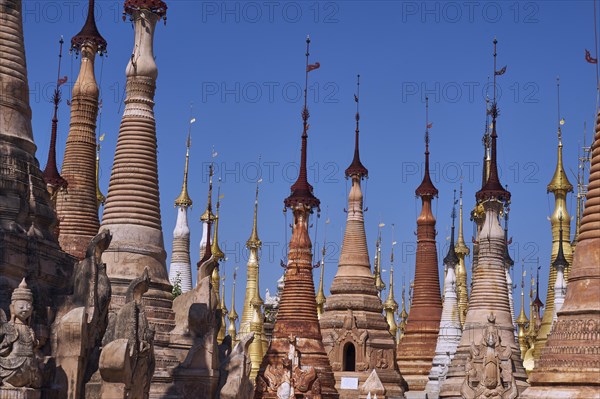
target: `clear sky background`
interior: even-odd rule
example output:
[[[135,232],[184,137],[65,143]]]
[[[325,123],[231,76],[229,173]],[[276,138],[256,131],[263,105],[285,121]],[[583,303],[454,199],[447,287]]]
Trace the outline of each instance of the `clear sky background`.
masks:
[[[322,68],[310,74],[309,178],[322,205],[317,241],[320,252],[327,218],[326,294],[336,269],[343,232],[349,184],[343,174],[353,154],[356,75],[361,74],[361,160],[371,173],[366,188],[365,223],[372,260],[379,221],[383,222],[383,267],[388,271],[392,234],[391,225],[395,223],[396,295],[399,299],[403,276],[409,281],[414,277],[416,219],[421,207],[413,192],[422,179],[426,94],[430,100],[432,178],[440,193],[435,205],[439,263],[447,250],[453,191],[464,177],[465,238],[470,247],[474,228],[468,217],[481,182],[482,136],[485,124],[485,89],[488,77],[493,74],[492,39],[498,37],[498,66],[508,65],[506,74],[499,79],[498,160],[502,181],[512,193],[510,235],[513,239],[510,251],[516,262],[514,281],[519,283],[522,258],[527,269],[541,261],[541,298],[545,300],[551,248],[550,216],[554,198],[545,192],[556,165],[557,115],[556,77],[560,74],[565,164],[570,182],[576,184],[577,157],[586,121],[588,142],[592,136],[596,105],[595,67],[584,61],[584,48],[594,51],[593,1],[495,1],[491,2],[417,1],[169,1],[167,25],[158,24],[154,51],[159,70],[155,109],[157,124],[162,222],[169,263],[176,212],[172,205],[181,188],[190,106],[197,122],[193,127],[189,182],[194,206],[190,211],[192,264],[198,262],[201,225],[199,218],[206,206],[207,172],[213,145],[218,174],[222,177],[221,247],[228,256],[223,269],[227,275],[228,307],[233,267],[238,267],[237,311],[242,309],[247,253],[244,246],[251,230],[254,191],[259,155],[262,172],[258,231],[263,243],[260,288],[273,291],[282,272],[279,262],[285,257],[286,235],[283,201],[296,177],[299,158],[305,37],[311,34],[311,62],[319,61]],[[50,100],[56,77],[58,41],[62,34],[68,43],[83,25],[88,1],[25,1],[24,5],[25,31],[34,134],[42,169],[46,162],[52,111]],[[102,153],[100,185],[106,195],[123,106],[125,68],[133,49],[132,23],[121,21],[123,1],[97,1],[97,26],[108,42],[108,57],[97,58],[97,79],[101,85],[103,108],[99,133],[106,133]],[[64,102],[60,107],[57,158],[62,165],[70,111]],[[63,90],[67,99],[78,72],[79,60],[65,53],[61,72],[70,78]],[[568,196],[570,215],[575,215],[575,196]],[[516,289],[516,307],[521,303]]]

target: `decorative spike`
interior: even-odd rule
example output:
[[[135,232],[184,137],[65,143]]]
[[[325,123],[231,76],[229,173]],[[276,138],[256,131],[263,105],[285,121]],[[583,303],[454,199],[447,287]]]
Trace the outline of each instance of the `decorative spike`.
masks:
[[[426,97],[426,121],[425,144],[425,167],[424,176],[422,182],[415,192],[416,195],[422,197],[436,197],[438,194],[438,190],[433,184],[430,177],[429,166],[429,129],[430,125],[428,117],[428,97]]]
[[[66,82],[66,77],[60,77],[61,69],[62,52],[64,41],[62,35],[59,42],[59,55],[57,81],[55,90],[53,96],[54,111],[52,121],[51,138],[48,153],[48,157],[45,169],[42,174],[52,201],[55,203],[58,192],[67,188],[68,184],[66,180],[62,177],[58,171],[56,160],[56,146],[58,122],[58,108],[61,101],[61,95],[60,86]]]
[[[218,197],[216,207],[216,213],[214,217],[215,222],[213,235],[212,240],[211,252],[214,257],[219,261],[225,259],[225,255],[219,246],[218,239],[218,232],[220,213],[220,204],[221,196],[220,191],[221,177],[218,180]]]
[[[493,101],[491,106],[492,126],[490,153],[490,158],[489,177],[480,191],[477,192],[476,197],[478,201],[485,201],[493,198],[497,200],[506,202],[510,200],[510,193],[504,189],[499,179],[497,164],[497,134],[496,121],[499,114],[497,105],[496,94],[496,76],[503,74],[504,72],[499,73],[496,69],[496,59],[497,55],[496,51],[497,41],[498,40],[494,39],[494,60]]]
[[[296,181],[291,187],[291,195],[285,199],[284,202],[286,208],[292,208],[296,205],[301,203],[307,206],[311,209],[315,208],[319,209],[320,204],[320,200],[314,196],[312,185],[308,183],[307,176],[307,147],[308,131],[309,127],[308,120],[310,116],[307,104],[308,81],[308,77],[310,70],[318,68],[320,65],[317,63],[313,65],[309,65],[309,55],[310,37],[306,38],[306,68],[305,77],[304,100],[304,106],[302,112],[303,127],[300,166],[299,175]]]
[[[187,139],[186,142],[186,152],[185,159],[184,174],[181,192],[174,202],[174,206],[187,207],[191,207],[193,203],[188,193],[188,181],[189,159],[189,155],[191,144],[191,131],[192,125],[195,121],[195,119],[191,119],[190,121]]]
[[[359,109],[359,101],[360,75],[357,75],[357,92],[354,97],[356,104],[356,113],[355,118],[356,122],[355,137],[355,145],[354,156],[352,162],[345,172],[346,178],[356,176],[361,179],[368,176],[368,171],[360,161],[359,146],[359,122],[360,118]]]

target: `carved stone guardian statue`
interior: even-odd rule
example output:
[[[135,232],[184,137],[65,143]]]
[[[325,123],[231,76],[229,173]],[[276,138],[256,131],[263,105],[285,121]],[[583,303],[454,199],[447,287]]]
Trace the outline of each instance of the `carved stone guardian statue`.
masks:
[[[492,312],[488,317],[488,325],[485,330],[480,344],[476,346],[473,342],[471,345],[470,358],[465,368],[466,374],[466,378],[461,390],[464,399],[513,399],[517,397],[518,393],[516,383],[512,373],[513,364],[511,357],[511,348],[502,344],[498,329],[495,323],[495,316]]]
[[[5,397],[3,391],[14,391],[6,397],[25,398],[32,398],[39,397],[41,391],[33,391],[42,387],[42,374],[39,361],[36,353],[39,343],[30,324],[33,308],[33,295],[26,282],[24,277],[22,281],[12,294],[10,308],[11,317],[8,321],[5,314],[1,309],[0,312],[0,397]]]

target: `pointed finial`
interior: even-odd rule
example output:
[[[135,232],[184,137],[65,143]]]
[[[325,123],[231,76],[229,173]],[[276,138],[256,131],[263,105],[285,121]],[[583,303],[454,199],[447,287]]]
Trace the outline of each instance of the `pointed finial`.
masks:
[[[214,164],[214,160],[209,166],[209,186],[207,203],[207,207],[204,213],[201,215],[200,220],[206,223],[211,223],[215,220],[215,216],[212,212],[212,190],[213,186]],[[213,159],[214,157],[214,149],[213,151]]]
[[[61,64],[64,39],[61,35],[59,42],[58,69],[56,87],[53,96],[54,111],[52,120],[51,137],[48,153],[48,157],[45,169],[42,174],[53,202],[56,198],[58,191],[66,189],[68,185],[67,181],[62,177],[58,171],[56,160],[56,146],[58,122],[58,108],[62,99],[62,95],[60,90],[60,86],[67,82],[67,76],[61,77]]]
[[[503,188],[499,180],[497,161],[497,135],[496,120],[499,114],[497,105],[496,92],[496,77],[502,75],[506,72],[507,66],[505,66],[499,70],[497,70],[497,52],[496,50],[498,41],[494,37],[494,67],[493,90],[493,99],[490,111],[492,118],[492,127],[490,151],[489,176],[480,191],[477,192],[476,197],[478,201],[493,199],[505,202],[510,200],[510,193]]]
[[[257,230],[257,218],[258,206],[259,184],[262,182],[262,178],[259,178],[256,183],[255,199],[254,206],[253,221],[253,225],[251,235],[249,239],[247,240],[246,245],[249,248],[260,248],[262,244],[261,240],[259,238]],[[259,158],[259,165],[260,163],[260,156]]]
[[[296,181],[291,187],[291,195],[284,200],[284,204],[286,208],[292,208],[298,204],[302,204],[311,209],[315,208],[319,209],[320,200],[314,196],[312,185],[308,183],[307,176],[307,142],[309,125],[308,123],[309,113],[307,105],[308,80],[309,72],[320,67],[320,63],[309,64],[310,37],[307,35],[306,44],[306,61],[305,76],[304,99],[304,104],[302,112],[303,127],[300,165],[298,177]]]
[[[431,180],[429,169],[429,130],[432,126],[432,123],[429,122],[428,115],[428,97],[425,98],[426,108],[426,120],[425,143],[425,169],[423,179],[420,185],[415,192],[416,195],[422,197],[434,197],[438,195],[438,191]]]
[[[320,264],[320,277],[318,289],[316,297],[317,309],[317,315],[319,320],[324,310],[324,305],[326,302],[326,297],[324,293],[324,274],[326,251],[326,246],[327,242],[326,239],[327,225],[329,224],[328,211],[327,211],[323,244],[322,252],[322,256]]]
[[[184,174],[181,193],[176,199],[173,206],[187,207],[191,207],[193,202],[189,196],[188,191],[188,180],[189,160],[189,156],[191,144],[191,133],[192,125],[196,122],[196,118],[191,118],[189,124],[188,133],[186,143],[186,152],[185,159]]]
[[[237,272],[238,266],[234,270],[232,286],[231,303],[231,310],[228,315],[229,323],[228,333],[231,337],[233,343],[237,340],[237,335],[236,322],[239,318],[237,313],[235,309],[235,296],[236,284]]]
[[[563,118],[561,118],[560,105],[560,78],[558,75],[556,79],[557,81],[557,113],[558,123],[557,130],[559,146],[562,146],[562,126],[565,122]]]
[[[359,122],[360,118],[359,109],[360,93],[359,95],[360,83],[360,75],[357,75],[357,91],[354,96],[354,100],[356,104],[356,111],[355,118],[356,122],[355,137],[355,147],[354,154],[352,162],[345,172],[346,178],[350,177],[355,176],[360,179],[368,176],[368,171],[360,161],[359,146]]]
[[[219,177],[218,181],[217,196],[216,213],[214,217],[215,221],[213,238],[211,246],[211,252],[216,259],[221,260],[225,260],[225,255],[219,246],[218,239],[218,233],[220,214],[220,201],[224,196],[220,193],[221,185],[221,178]]]
[[[453,201],[453,206],[451,214],[452,222],[451,227],[451,231],[450,242],[448,252],[443,261],[445,265],[453,267],[459,263],[459,259],[456,253],[455,248],[454,234],[455,230],[456,208],[456,202],[457,204],[456,195],[456,190],[454,190]]]

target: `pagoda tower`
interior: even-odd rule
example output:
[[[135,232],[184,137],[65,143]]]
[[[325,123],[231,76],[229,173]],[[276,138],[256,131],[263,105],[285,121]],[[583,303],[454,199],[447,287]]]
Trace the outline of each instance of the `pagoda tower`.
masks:
[[[189,292],[192,288],[192,275],[190,255],[190,232],[187,215],[188,209],[193,203],[188,193],[188,184],[189,154],[191,143],[191,125],[196,120],[191,118],[186,145],[186,150],[183,182],[181,192],[173,204],[177,209],[177,214],[176,225],[173,234],[171,261],[169,269],[169,280],[172,285],[179,284],[182,293]]]
[[[440,398],[478,398],[494,391],[497,398],[505,399],[517,397],[527,386],[526,380],[527,376],[521,364],[520,350],[515,341],[513,322],[509,305],[505,267],[505,250],[506,242],[499,218],[504,206],[510,199],[510,193],[504,189],[499,180],[497,164],[497,126],[496,121],[498,114],[496,99],[496,77],[505,73],[506,67],[496,71],[496,39],[494,39],[494,95],[491,107],[492,125],[489,176],[483,187],[476,194],[477,202],[481,204],[485,212],[484,221],[479,238],[478,264],[473,273],[473,287],[460,343],[447,373],[447,378],[441,386]]]
[[[552,244],[551,263],[546,300],[546,305],[537,336],[533,353],[535,361],[539,360],[542,350],[546,343],[555,314],[554,307],[554,291],[557,273],[557,269],[552,266],[554,261],[557,257],[560,244],[559,232],[561,224],[559,220],[562,216],[563,220],[568,222],[563,223],[564,233],[566,237],[570,237],[570,217],[567,206],[566,197],[569,192],[573,192],[573,186],[569,181],[564,169],[562,152],[563,148],[561,127],[565,123],[560,114],[560,101],[558,104],[558,151],[556,168],[552,179],[547,187],[547,191],[553,193],[555,201],[554,210],[550,218],[552,233]],[[570,243],[567,241],[562,243],[564,256],[567,263],[572,265],[573,255],[573,251]],[[564,277],[567,281],[569,271],[567,267]],[[558,78],[557,80],[557,91],[560,88]]]
[[[57,81],[52,100],[54,109],[53,114],[51,128],[51,135],[46,166],[42,174],[45,183],[52,202],[55,206],[58,193],[65,190],[68,185],[67,181],[61,176],[58,170],[56,160],[56,145],[58,125],[58,111],[59,105],[62,100],[62,93],[59,87],[67,81],[67,77],[60,77],[61,71],[62,52],[64,41],[62,37],[59,42],[60,44],[58,70]]]
[[[445,278],[445,286],[444,300],[439,333],[431,370],[429,374],[429,380],[425,389],[430,399],[437,398],[439,394],[440,386],[440,381],[444,380],[451,360],[454,356],[456,349],[461,338],[461,324],[459,315],[459,311],[455,270],[460,261],[455,249],[454,233],[455,229],[456,209],[454,204],[451,216],[452,220],[450,243],[448,252],[443,260],[447,270]],[[454,193],[456,199],[456,189]]]
[[[576,199],[577,203],[576,207],[575,230],[573,238],[571,242],[571,247],[574,253],[577,244],[579,235],[582,215],[585,199],[587,192],[587,186],[585,183],[585,174],[586,164],[589,164],[591,159],[591,146],[586,146],[586,125],[584,121],[583,144],[582,149],[584,154],[578,153],[578,162],[577,185],[577,192]]]
[[[97,30],[94,13],[94,0],[89,0],[87,19],[82,29],[71,41],[71,49],[81,56],[80,70],[72,92],[70,125],[62,167],[62,174],[68,185],[68,191],[57,192],[56,209],[60,224],[59,243],[64,250],[79,259],[83,259],[88,244],[98,232],[100,226],[97,197],[97,171],[96,122],[99,111],[99,89],[95,79],[95,54],[103,55],[106,51],[107,43]]]
[[[432,213],[431,205],[433,198],[438,195],[438,191],[432,183],[429,172],[429,139],[428,100],[426,97],[426,107],[427,111],[425,141],[425,173],[421,184],[416,190],[416,195],[421,198],[422,209],[417,221],[417,247],[413,298],[404,335],[398,346],[397,353],[398,366],[407,382],[409,390],[422,391],[428,381],[428,377],[435,351],[441,318],[442,306],[440,290],[436,244],[435,218]]]
[[[247,270],[246,289],[244,302],[238,335],[240,340],[250,333],[254,332],[254,339],[249,348],[251,363],[250,379],[254,382],[264,355],[263,343],[266,339],[264,329],[264,315],[262,309],[264,302],[260,296],[259,279],[259,251],[262,246],[262,242],[259,238],[257,225],[258,203],[259,186],[257,182],[256,189],[254,207],[252,231],[250,236],[245,245],[249,251],[249,256],[247,264]]]
[[[359,140],[359,96],[360,74],[357,78],[357,84],[354,144],[354,155],[351,163],[345,172],[346,178],[351,179],[351,187],[348,200],[346,230],[337,270],[330,289],[330,294],[325,305],[325,312],[321,315],[320,322],[324,345],[333,368],[340,398],[356,398],[356,392],[340,388],[342,377],[358,377],[358,385],[362,386],[374,369],[386,390],[386,397],[403,396],[402,378],[395,366],[395,333],[390,333],[386,320],[382,315],[382,305],[371,269],[364,224],[362,180],[368,177],[368,171],[360,161]]]
[[[307,105],[308,78],[309,72],[319,67],[320,63],[308,64],[310,39],[307,38],[305,86],[304,91],[304,106],[302,111],[303,127],[300,166],[298,179],[291,187],[291,195],[284,200],[285,207],[291,209],[294,217],[292,235],[289,245],[289,251],[284,278],[285,282],[273,331],[272,339],[261,365],[256,382],[255,399],[273,399],[281,397],[277,391],[293,392],[306,398],[335,399],[339,398],[335,385],[334,375],[324,347],[316,309],[315,290],[313,278],[312,245],[308,232],[309,216],[320,204],[320,200],[313,195],[313,188],[307,181],[307,148],[309,111]]]
[[[122,118],[101,229],[110,231],[112,238],[110,245],[103,255],[112,288],[111,310],[115,312],[123,306],[129,284],[144,273],[146,267],[150,278],[150,286],[144,297],[145,312],[150,324],[155,330],[154,348],[156,359],[156,373],[170,365],[174,360],[167,352],[169,333],[174,328],[174,315],[172,311],[172,287],[168,278],[160,212],[157,160],[157,141],[154,114],[154,96],[158,72],[153,53],[153,38],[157,22],[166,16],[167,4],[158,0],[126,0],[124,4],[124,16],[129,15],[135,33],[133,53],[126,68],[126,93],[124,114]]]
[[[592,146],[591,168],[586,202],[580,229],[579,237],[569,278],[565,300],[551,331],[538,363],[530,376],[531,386],[522,397],[531,398],[564,397],[569,398],[591,398],[600,396],[600,362],[598,356],[600,352],[600,112],[596,119],[595,139]]]
[[[461,181],[459,200],[459,221],[457,241],[455,247],[455,251],[458,257],[459,261],[456,267],[456,292],[458,303],[461,326],[463,325],[468,307],[468,295],[467,272],[465,261],[465,258],[470,255],[470,250],[465,242],[463,232],[463,198],[462,183]]]

